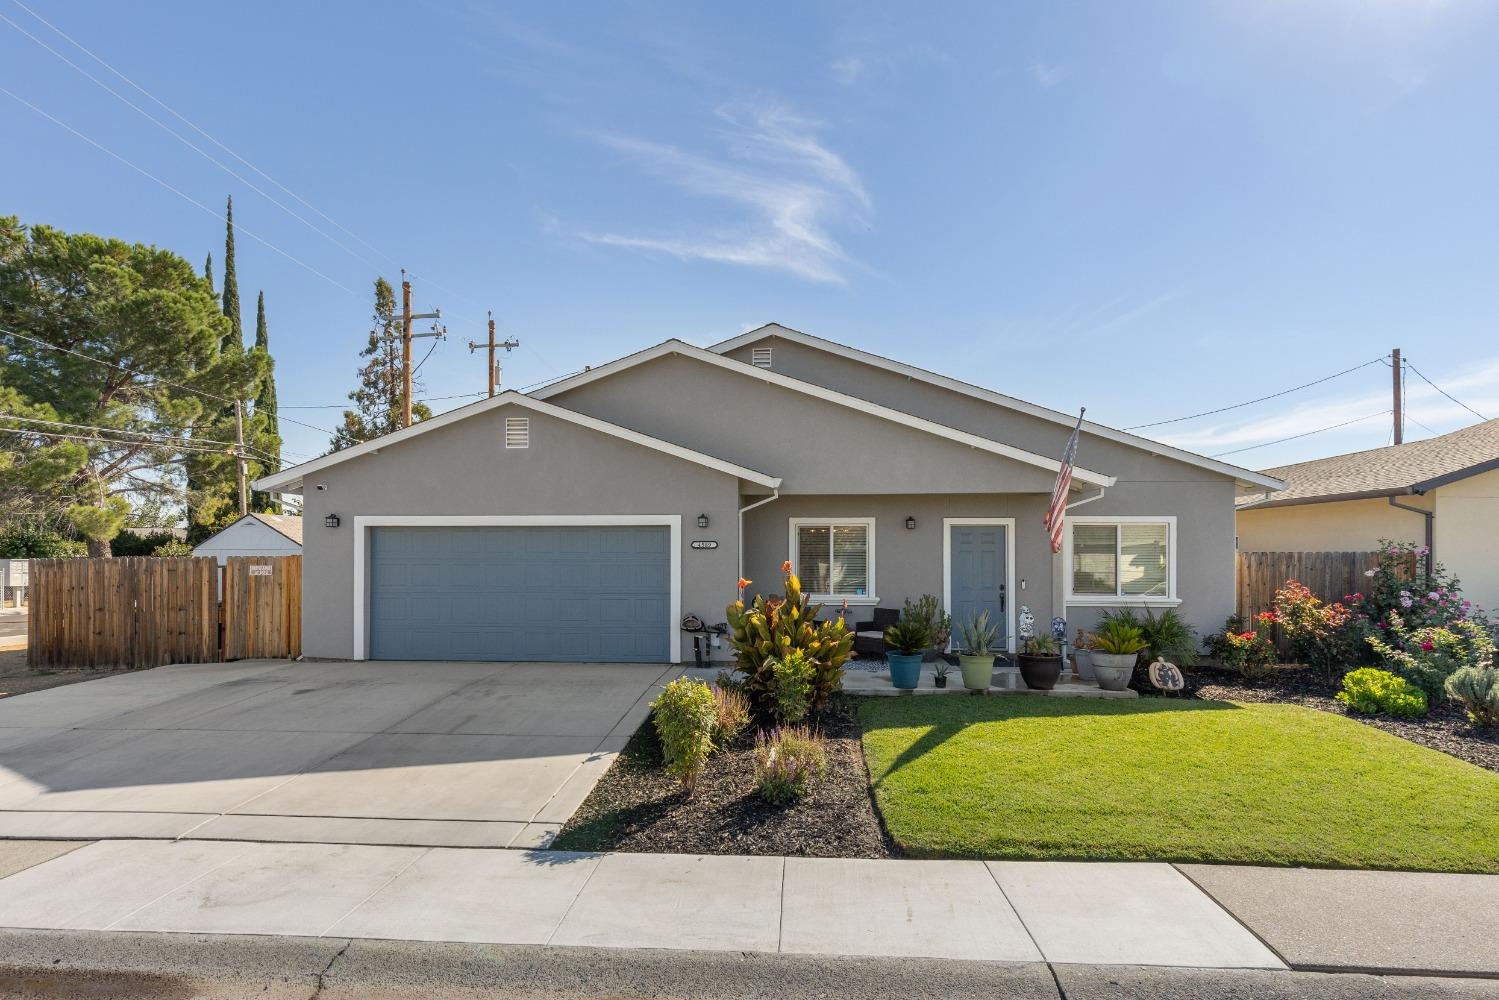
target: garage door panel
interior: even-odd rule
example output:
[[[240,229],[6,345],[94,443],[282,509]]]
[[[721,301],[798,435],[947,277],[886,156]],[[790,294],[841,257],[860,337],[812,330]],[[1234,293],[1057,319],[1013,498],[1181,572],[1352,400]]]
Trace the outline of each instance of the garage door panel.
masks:
[[[662,661],[669,660],[670,531],[664,526],[526,526],[522,527],[374,528],[370,535],[369,656],[378,659],[585,660]]]

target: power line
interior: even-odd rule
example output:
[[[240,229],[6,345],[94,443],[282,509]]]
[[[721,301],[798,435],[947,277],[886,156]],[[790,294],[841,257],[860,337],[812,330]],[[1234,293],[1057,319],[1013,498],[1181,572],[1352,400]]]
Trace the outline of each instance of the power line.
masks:
[[[1384,361],[1383,356],[1316,380],[1255,399],[1199,413],[1123,428],[1123,430],[1132,431],[1182,422],[1198,418],[1217,414],[1263,402],[1321,384]]]
[[[175,443],[182,446],[216,445],[228,448],[240,447],[235,442],[217,441],[157,432],[57,421],[0,413],[0,422],[9,421],[93,431],[112,434],[144,436],[156,439],[163,444]],[[277,458],[266,451],[251,445],[243,445],[247,451],[263,459],[279,462]],[[295,457],[302,454],[293,450],[285,452]]]
[[[1471,407],[1457,399],[1433,382],[1418,369],[1407,361],[1404,366],[1413,371],[1424,381],[1443,396],[1485,421],[1489,419]]]
[[[1218,458],[1257,449],[1298,439],[1351,425],[1360,422],[1382,416],[1390,415],[1392,410],[1387,409],[1382,411],[1313,430],[1254,445],[1214,454],[1208,457]]]

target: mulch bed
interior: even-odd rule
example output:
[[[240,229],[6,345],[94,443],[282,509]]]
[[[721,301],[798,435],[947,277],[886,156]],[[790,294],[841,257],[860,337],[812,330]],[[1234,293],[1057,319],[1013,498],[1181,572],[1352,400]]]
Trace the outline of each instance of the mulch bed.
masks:
[[[1290,666],[1278,668],[1269,678],[1250,682],[1233,672],[1208,668],[1197,668],[1187,674],[1183,696],[1210,700],[1293,704],[1341,715],[1495,772],[1499,772],[1499,730],[1474,728],[1460,704],[1450,699],[1443,699],[1432,705],[1427,717],[1419,719],[1398,719],[1387,716],[1369,716],[1349,711],[1333,697],[1340,688],[1340,682],[1329,681],[1312,668]]]
[[[662,768],[661,750],[652,724],[642,726],[555,840],[552,849],[770,856],[783,855],[837,858],[885,858],[894,851],[873,807],[855,708],[841,696],[809,721],[827,737],[827,775],[799,802],[782,806],[767,804],[754,791],[754,733],[750,731],[712,756],[691,797]]]

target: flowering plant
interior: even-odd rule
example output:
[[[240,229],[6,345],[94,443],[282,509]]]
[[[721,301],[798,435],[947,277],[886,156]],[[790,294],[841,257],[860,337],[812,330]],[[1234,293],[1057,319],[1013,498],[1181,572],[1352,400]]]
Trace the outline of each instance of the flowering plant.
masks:
[[[1317,597],[1302,583],[1292,579],[1274,593],[1274,611],[1262,613],[1258,618],[1259,625],[1268,629],[1278,625],[1291,644],[1296,660],[1320,669],[1330,677],[1335,669],[1351,666],[1365,650],[1359,641],[1360,635],[1349,629],[1352,613],[1341,602],[1325,603]]]
[[[1226,666],[1236,670],[1247,680],[1255,680],[1266,676],[1278,661],[1277,651],[1263,628],[1238,631],[1226,631],[1216,645],[1220,660]]]
[[[1482,625],[1487,624],[1482,612],[1469,600],[1463,598],[1459,581],[1449,575],[1441,564],[1433,564],[1428,571],[1421,563],[1431,553],[1428,547],[1412,543],[1381,540],[1378,565],[1365,573],[1369,580],[1365,591],[1345,596],[1353,628],[1366,635],[1376,634],[1385,642],[1403,649],[1402,639],[1391,631],[1391,614],[1398,615],[1406,628],[1443,627],[1458,621],[1473,620]]]
[[[1446,679],[1464,667],[1492,668],[1496,645],[1485,627],[1470,620],[1460,619],[1443,626],[1408,627],[1399,613],[1390,612],[1386,636],[1372,635],[1367,638],[1368,643],[1394,671],[1421,689],[1433,700],[1442,698]]]

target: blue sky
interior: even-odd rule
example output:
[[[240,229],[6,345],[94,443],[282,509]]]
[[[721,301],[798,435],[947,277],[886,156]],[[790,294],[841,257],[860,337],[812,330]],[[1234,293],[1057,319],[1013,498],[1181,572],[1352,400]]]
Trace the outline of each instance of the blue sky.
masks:
[[[3,213],[170,247],[195,262],[222,255],[222,200],[234,194],[246,330],[263,287],[284,406],[340,405],[351,388],[375,275],[414,271],[418,307],[442,306],[451,333],[421,370],[429,397],[484,390],[483,361],[464,346],[482,334],[485,309],[524,346],[505,362],[505,384],[518,388],[673,337],[705,345],[771,320],[1125,427],[1255,398],[1402,349],[1421,371],[1478,412],[1499,417],[1499,199],[1498,59],[1499,5],[1461,0],[1340,0],[1230,3],[916,4],[148,4],[24,1],[26,6],[216,140],[205,138],[10,0],[0,12],[239,174],[223,170],[1,20],[0,86],[88,137],[95,145],[1,93]],[[1165,441],[1216,454],[1362,417],[1348,428],[1228,456],[1253,468],[1387,443],[1390,372],[1380,364],[1284,399],[1156,430]],[[1410,439],[1477,419],[1410,376]],[[326,434],[283,423],[289,458],[322,453]],[[284,416],[332,428],[339,409],[285,409]]]

